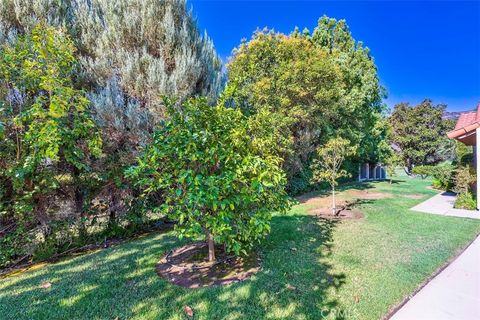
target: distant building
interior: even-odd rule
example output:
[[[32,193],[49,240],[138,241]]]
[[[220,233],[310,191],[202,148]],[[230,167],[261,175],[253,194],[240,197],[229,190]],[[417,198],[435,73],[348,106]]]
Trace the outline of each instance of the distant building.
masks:
[[[480,175],[480,161],[477,160],[480,158],[480,148],[477,148],[477,143],[480,139],[480,103],[477,107],[477,110],[473,111],[465,112],[461,113],[458,119],[455,127],[453,131],[448,132],[447,136],[451,139],[455,139],[469,146],[473,147],[474,162],[473,164],[476,170],[477,174],[476,192],[477,202],[477,210],[479,209],[480,203],[480,192],[478,192],[479,181]]]
[[[380,164],[370,163],[365,163],[360,165],[359,164],[358,177],[358,181],[377,180],[381,180],[386,179],[386,171],[384,166]]]

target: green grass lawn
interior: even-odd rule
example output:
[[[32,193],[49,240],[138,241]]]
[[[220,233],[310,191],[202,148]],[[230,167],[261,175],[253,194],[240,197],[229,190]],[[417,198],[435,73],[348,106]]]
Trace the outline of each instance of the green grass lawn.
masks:
[[[186,304],[194,310],[194,319],[320,319],[324,318],[373,319],[381,318],[413,291],[435,271],[468,244],[480,231],[480,221],[411,212],[409,208],[433,195],[434,191],[427,189],[428,181],[401,177],[403,181],[392,184],[385,182],[347,186],[351,188],[369,187],[376,191],[392,193],[393,197],[366,201],[361,205],[366,218],[334,223],[306,215],[309,205],[297,205],[286,215],[273,217],[271,234],[260,246],[263,259],[262,270],[250,280],[228,286],[190,290],[170,285],[156,275],[155,265],[162,253],[183,243],[170,233],[150,235],[115,247],[69,259],[0,280],[0,319],[185,319],[183,308]],[[423,195],[421,199],[406,198],[408,194]],[[47,289],[39,288],[45,281],[53,285]]]

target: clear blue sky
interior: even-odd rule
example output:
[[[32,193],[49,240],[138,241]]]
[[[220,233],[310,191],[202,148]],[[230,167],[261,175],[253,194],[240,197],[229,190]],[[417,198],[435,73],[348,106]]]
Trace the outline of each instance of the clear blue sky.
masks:
[[[461,2],[457,1],[424,2],[406,1],[401,2],[383,1],[357,1],[351,2],[335,1],[224,1],[188,0],[201,28],[207,30],[223,60],[227,60],[233,48],[237,46],[242,38],[250,39],[253,31],[258,28],[268,27],[287,34],[296,26],[313,30],[319,17],[325,15],[339,19],[345,18],[355,39],[362,41],[369,47],[377,65],[381,81],[388,91],[387,105],[392,106],[399,101],[405,101],[415,104],[427,97],[433,99],[434,103],[447,103],[449,111],[458,111],[472,109],[480,102],[480,1]]]

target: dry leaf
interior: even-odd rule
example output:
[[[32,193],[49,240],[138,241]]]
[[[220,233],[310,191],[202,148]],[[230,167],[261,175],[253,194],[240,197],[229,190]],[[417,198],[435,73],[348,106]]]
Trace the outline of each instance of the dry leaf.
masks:
[[[296,287],[290,284],[287,284],[286,287],[287,289],[293,291],[297,289]]]
[[[184,306],[184,311],[188,317],[193,317],[193,312],[192,308],[188,306]]]
[[[40,285],[42,286],[39,287],[46,289],[51,287],[51,283],[50,282],[46,282]]]

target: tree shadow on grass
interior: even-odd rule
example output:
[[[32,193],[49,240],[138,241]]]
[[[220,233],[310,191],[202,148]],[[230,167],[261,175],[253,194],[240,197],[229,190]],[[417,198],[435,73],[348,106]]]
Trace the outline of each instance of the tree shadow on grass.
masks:
[[[272,232],[259,248],[262,253],[262,270],[251,279],[228,286],[197,289],[186,289],[168,283],[156,274],[155,265],[165,251],[184,244],[168,234],[151,236],[113,248],[79,257],[10,279],[7,284],[0,284],[0,313],[7,319],[73,318],[77,319],[104,318],[120,318],[165,319],[184,316],[183,307],[187,305],[193,308],[195,316],[206,319],[226,319],[301,318],[313,319],[332,318],[341,319],[349,316],[336,298],[336,291],[346,282],[346,275],[335,272],[328,259],[332,253],[332,236],[337,222],[306,216],[275,216],[272,222]],[[45,281],[53,284],[49,289],[38,288]]]
[[[407,182],[405,181],[407,180],[393,179],[389,179],[385,180],[387,181],[391,184],[399,184]]]

